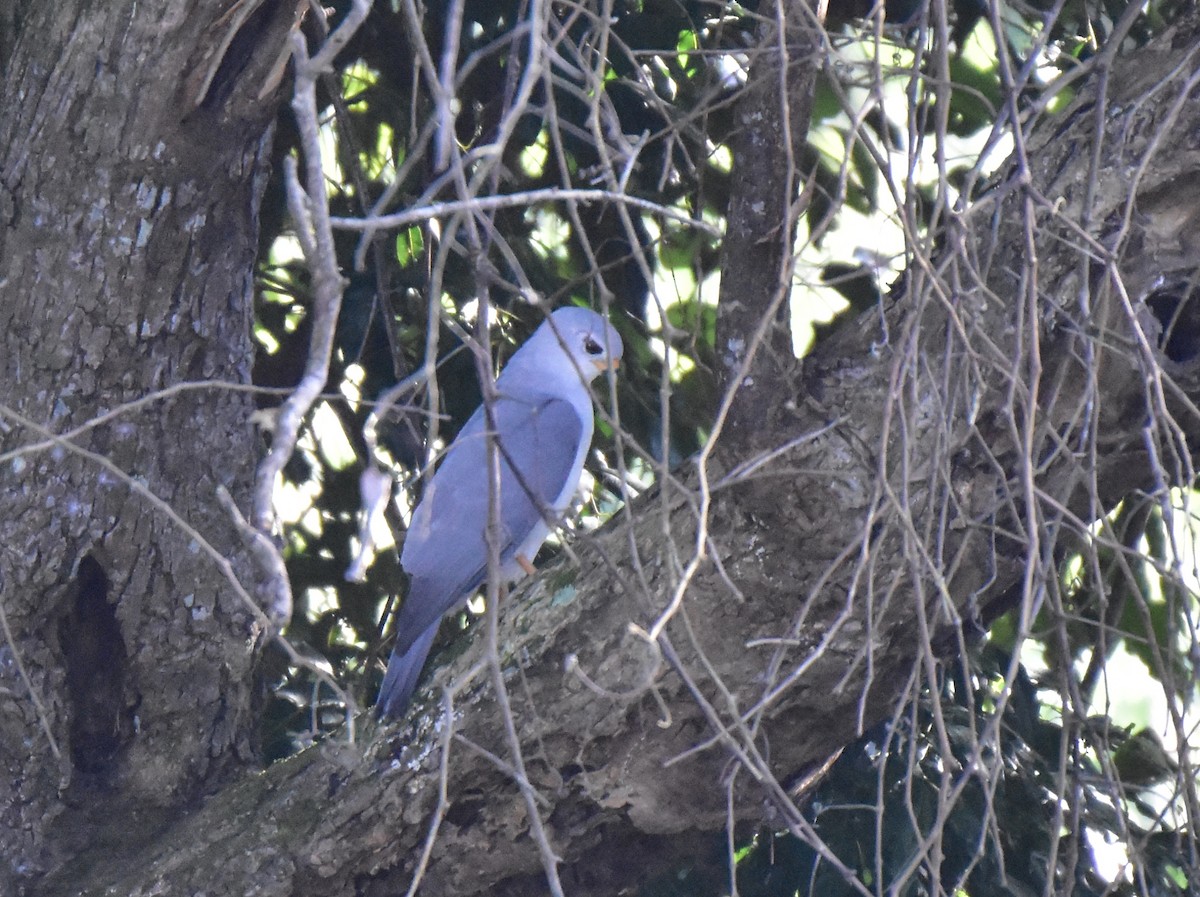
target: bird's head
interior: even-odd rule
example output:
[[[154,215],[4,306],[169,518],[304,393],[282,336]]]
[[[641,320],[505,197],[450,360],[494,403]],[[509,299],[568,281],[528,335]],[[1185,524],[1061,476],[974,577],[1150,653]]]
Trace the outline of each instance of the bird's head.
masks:
[[[606,371],[618,369],[623,352],[622,339],[613,326],[601,314],[579,307],[565,307],[557,310],[542,324],[529,341],[529,345],[538,344],[538,350],[567,363],[588,382]]]

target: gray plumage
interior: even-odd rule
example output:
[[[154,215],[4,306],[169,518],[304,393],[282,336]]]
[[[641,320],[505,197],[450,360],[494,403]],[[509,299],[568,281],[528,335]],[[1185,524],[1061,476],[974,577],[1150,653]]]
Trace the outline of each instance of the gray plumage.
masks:
[[[604,318],[589,310],[571,307],[555,311],[513,356],[498,378],[492,412],[500,458],[499,497],[501,579],[516,581],[568,507],[577,488],[593,433],[593,409],[588,383],[620,360],[623,349],[620,337]],[[487,547],[485,539],[489,495],[487,417],[481,405],[451,444],[412,516],[400,560],[412,581],[396,622],[397,640],[375,705],[382,716],[402,715],[414,690],[442,617],[470,596],[487,578]]]

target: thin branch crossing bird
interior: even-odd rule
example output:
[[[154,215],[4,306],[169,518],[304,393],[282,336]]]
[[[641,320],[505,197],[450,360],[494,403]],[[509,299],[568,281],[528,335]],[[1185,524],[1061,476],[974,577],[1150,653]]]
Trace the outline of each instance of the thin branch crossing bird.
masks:
[[[624,349],[619,334],[601,315],[587,309],[572,307],[556,310],[513,355],[495,383],[495,402],[480,407],[454,439],[413,513],[401,556],[401,564],[412,580],[396,621],[397,638],[376,704],[380,716],[399,717],[407,707],[443,616],[463,603],[487,579],[487,527],[490,489],[488,435],[490,421],[499,456],[498,498],[500,578],[509,583],[532,571],[532,559],[567,509],[577,489],[593,434],[594,412],[588,384],[603,372],[617,368]]]

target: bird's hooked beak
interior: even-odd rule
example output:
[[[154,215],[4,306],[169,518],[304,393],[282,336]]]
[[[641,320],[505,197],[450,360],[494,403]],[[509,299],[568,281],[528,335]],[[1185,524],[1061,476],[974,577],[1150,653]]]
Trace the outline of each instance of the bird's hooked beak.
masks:
[[[609,370],[618,371],[620,364],[620,358],[612,358],[614,359],[599,360],[593,362],[599,373],[602,374]]]

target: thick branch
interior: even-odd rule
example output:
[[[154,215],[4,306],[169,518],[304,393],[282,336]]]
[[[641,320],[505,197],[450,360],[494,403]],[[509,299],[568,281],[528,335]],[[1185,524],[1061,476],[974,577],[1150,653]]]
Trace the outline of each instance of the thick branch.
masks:
[[[751,62],[747,91],[738,106],[733,151],[732,190],[722,257],[722,278],[719,307],[718,351],[723,359],[727,401],[731,403],[720,448],[727,458],[736,458],[769,445],[762,441],[764,423],[773,432],[788,402],[796,398],[795,367],[789,305],[796,228],[805,204],[801,195],[804,175],[801,159],[810,123],[814,87],[824,63],[823,0],[781,0],[761,5],[758,52]]]

